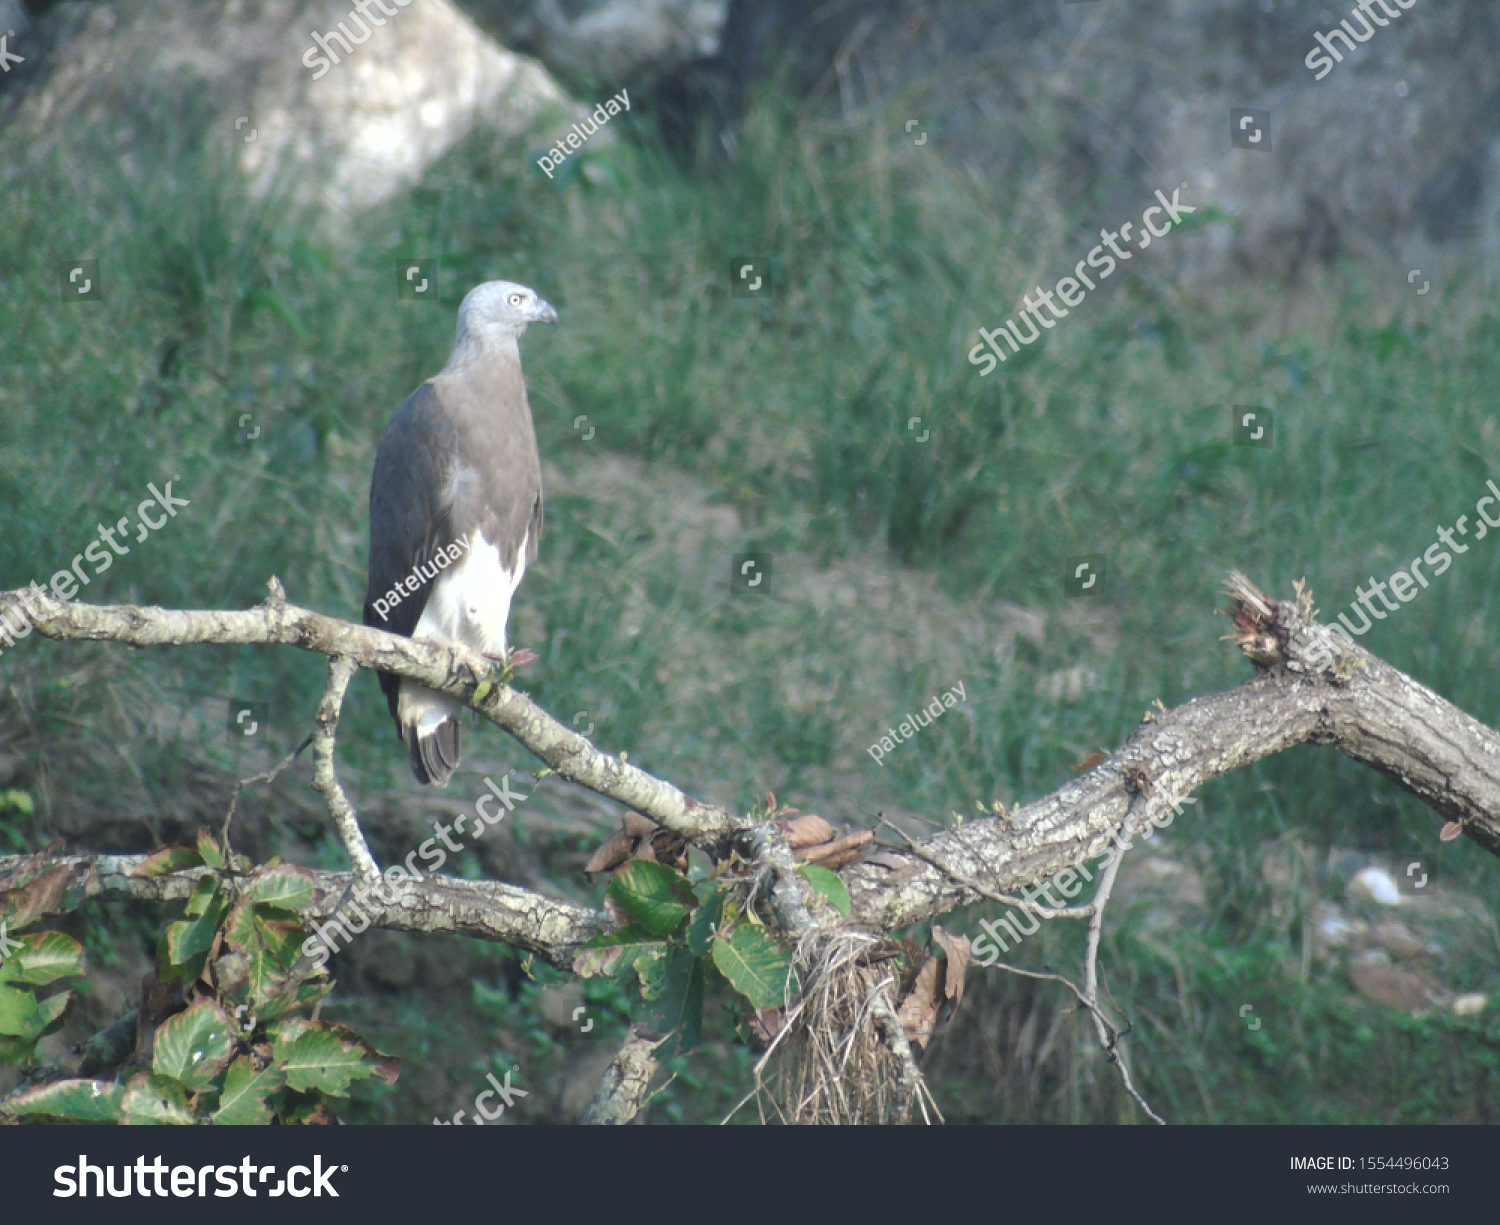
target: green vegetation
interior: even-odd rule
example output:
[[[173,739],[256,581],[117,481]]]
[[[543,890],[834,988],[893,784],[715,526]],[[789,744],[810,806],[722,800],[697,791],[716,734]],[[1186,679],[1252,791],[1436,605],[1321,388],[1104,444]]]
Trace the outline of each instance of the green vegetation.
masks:
[[[419,188],[335,241],[264,205],[206,162],[82,189],[55,166],[8,182],[0,321],[1,586],[44,582],[157,480],[193,504],[79,595],[82,600],[233,609],[259,602],[275,573],[294,602],[357,621],[363,596],[366,485],[384,420],[446,357],[462,292],[493,275],[533,285],[560,309],[563,325],[522,342],[548,484],[547,536],[518,599],[511,640],[540,654],[518,683],[564,722],[585,711],[599,744],[699,795],[747,810],[768,789],[805,812],[868,827],[878,811],[934,822],[1047,794],[1092,750],[1115,748],[1157,699],[1169,705],[1248,679],[1212,595],[1231,565],[1280,597],[1304,576],[1328,615],[1422,549],[1500,477],[1500,315],[1472,282],[1397,308],[1348,267],[1298,291],[1177,284],[1167,248],[1211,242],[1221,219],[1184,230],[989,378],[963,360],[973,334],[1072,261],[1097,218],[1041,221],[1020,198],[875,130],[819,127],[762,105],[745,125],[735,163],[687,173],[645,144],[586,149],[556,182],[478,142],[449,156]],[[1327,849],[1362,848],[1423,867],[1443,887],[1493,899],[1499,866],[1466,840],[1439,844],[1437,819],[1392,783],[1330,752],[1303,747],[1217,782],[1151,847],[1201,875],[1204,902],[1163,908],[1145,891],[1115,906],[1104,949],[1105,980],[1127,1018],[1136,1083],[1171,1121],[1494,1121],[1500,1112],[1500,1012],[1413,1018],[1368,1003],[1306,951],[1315,902],[1340,894]],[[58,834],[97,851],[147,850],[221,821],[233,779],[252,772],[220,731],[230,696],[269,701],[275,748],[290,748],[311,724],[325,663],[295,650],[67,648],[31,637],[0,655],[0,739],[15,777],[0,777],[0,847],[39,849]],[[588,980],[594,1034],[541,1014],[562,978],[476,941],[368,934],[331,968],[340,983],[323,1010],[404,1062],[394,1089],[355,1085],[353,1122],[446,1118],[494,1072],[522,1063],[534,1118],[563,1109],[563,1085],[623,1033],[629,1004],[612,981]],[[934,1093],[950,1121],[1139,1121],[1061,989],[972,968],[964,1007],[926,1057]],[[1499,540],[1481,542],[1362,642],[1484,722],[1500,725]],[[406,854],[440,810],[416,795],[372,676],[359,677],[344,713],[339,760],[381,860]],[[578,868],[611,827],[602,809],[569,807],[550,779],[497,846],[463,868],[600,904]],[[243,801],[234,845],[257,859],[343,867],[324,817],[294,773]],[[703,1053],[681,1057],[653,1118],[716,1120],[746,1091],[750,1061],[721,1010],[707,1009]],[[1456,991],[1498,988],[1493,922],[1456,925],[1440,974]],[[903,711],[962,680],[969,701],[875,765],[864,750]],[[774,253],[777,287],[769,302],[730,296],[730,257]],[[396,298],[395,260],[417,250],[441,261],[434,303]],[[172,912],[86,911],[145,956]],[[1026,965],[1076,966],[1082,933],[1047,928],[1015,954]],[[101,260],[102,303],[62,303],[57,268],[75,257]],[[1064,598],[1063,558],[1107,554],[1102,598]],[[1234,404],[1276,412],[1273,450],[1230,445]],[[536,764],[488,727],[468,738],[475,771]],[[731,553],[775,555],[765,593],[729,593]],[[1266,868],[1273,845],[1307,868],[1278,878]],[[973,936],[988,906],[944,919]],[[235,440],[246,412],[261,437]]]

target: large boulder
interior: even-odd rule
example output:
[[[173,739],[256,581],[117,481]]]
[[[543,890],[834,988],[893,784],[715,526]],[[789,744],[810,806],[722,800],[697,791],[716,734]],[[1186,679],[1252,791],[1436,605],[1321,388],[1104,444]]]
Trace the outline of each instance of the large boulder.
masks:
[[[12,164],[59,156],[82,183],[115,166],[139,177],[168,159],[215,144],[230,151],[257,195],[279,187],[291,204],[312,209],[332,227],[418,181],[425,170],[471,132],[482,128],[504,142],[537,134],[537,144],[584,113],[539,65],[498,45],[448,0],[412,0],[386,18],[371,4],[369,24],[351,12],[351,0],[122,0],[108,5],[60,4],[47,9],[10,48],[26,60],[0,80],[0,147]]]
[[[1130,0],[733,0],[719,50],[727,91],[737,111],[750,90],[773,77],[852,120],[882,115],[897,139],[908,115],[929,135],[920,155],[954,158],[1000,185],[1025,181],[1057,210],[1113,225],[1138,213],[1155,189],[1190,183],[1185,200],[1216,203],[1236,225],[1206,269],[1293,278],[1311,264],[1344,255],[1421,262],[1443,246],[1455,261],[1483,242],[1492,255],[1500,187],[1495,147],[1500,134],[1500,7],[1491,0],[1387,0],[1387,16],[1353,52],[1328,33],[1343,19],[1364,35],[1350,0]],[[1231,146],[1231,107],[1270,112],[1271,125],[1258,149]],[[1344,59],[1307,66],[1327,34]]]

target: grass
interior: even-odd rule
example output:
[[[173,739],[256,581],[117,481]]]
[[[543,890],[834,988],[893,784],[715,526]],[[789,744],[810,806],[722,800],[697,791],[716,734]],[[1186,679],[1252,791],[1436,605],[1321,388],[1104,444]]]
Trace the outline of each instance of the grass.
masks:
[[[1058,217],[1020,190],[983,183],[877,128],[799,121],[766,102],[746,122],[736,164],[685,172],[644,142],[579,153],[584,170],[549,184],[520,153],[471,143],[339,242],[252,201],[210,162],[179,158],[157,175],[73,185],[43,165],[8,181],[0,323],[8,373],[0,389],[0,585],[43,582],[156,482],[173,477],[193,505],[83,593],[86,600],[229,608],[257,603],[275,573],[296,602],[355,620],[362,600],[367,479],[384,420],[445,358],[461,293],[492,275],[536,286],[564,320],[522,342],[547,479],[547,533],[512,620],[512,640],[540,652],[522,684],[558,718],[594,722],[597,742],[705,797],[746,808],[762,793],[863,826],[877,810],[917,826],[997,800],[1026,802],[1060,786],[1089,751],[1116,747],[1157,698],[1170,705],[1249,676],[1210,609],[1230,565],[1282,597],[1304,576],[1329,617],[1471,508],[1500,463],[1491,392],[1500,373],[1496,303],[1471,281],[1403,306],[1351,265],[1317,275],[1296,292],[1253,284],[1184,286],[1165,248],[1101,290],[1043,342],[983,380],[963,358],[973,336],[1086,251],[1097,217]],[[1308,747],[1217,781],[1163,839],[1164,853],[1201,873],[1208,897],[1197,910],[1123,901],[1106,945],[1107,981],[1134,1024],[1132,1059],[1145,1096],[1175,1121],[1494,1120],[1500,1021],[1395,1015],[1359,1000],[1339,973],[1302,963],[1303,920],[1338,887],[1322,865],[1333,847],[1422,862],[1445,887],[1492,897],[1495,866],[1466,841],[1440,845],[1434,816],[1383,777]],[[220,729],[230,696],[270,701],[275,745],[290,746],[312,719],[324,664],[295,651],[192,649],[143,653],[26,641],[0,655],[0,748],[37,811],[3,818],[32,847],[59,833],[101,850],[143,849],[217,816],[242,763]],[[408,984],[379,978],[374,951],[339,962],[342,1006],[372,1038],[421,1067],[358,1109],[386,1122],[451,1114],[504,1057],[527,1058],[533,1084],[570,1075],[583,1040],[540,1018],[513,954],[467,942],[393,939],[425,968]],[[975,970],[970,1002],[928,1056],[934,1090],[949,1117],[977,1121],[1136,1120],[1058,991]],[[1487,724],[1500,723],[1494,615],[1500,544],[1484,541],[1363,642]],[[404,856],[442,808],[410,780],[372,677],[360,677],[346,709],[340,754],[381,856]],[[470,869],[598,903],[577,872],[610,815],[546,783],[533,806]],[[340,857],[302,783],[289,778],[242,809],[250,850],[334,865]],[[660,1118],[717,1119],[747,1084],[726,1023],[661,1102]],[[902,713],[962,680],[969,700],[876,765],[865,750]],[[1440,972],[1457,989],[1495,991],[1495,944],[1456,933]],[[470,736],[457,802],[489,771],[534,763],[488,728]],[[774,254],[775,297],[757,302],[729,294],[732,255]],[[435,302],[398,301],[391,271],[412,250],[439,259]],[[105,299],[62,303],[56,268],[83,256],[101,259]],[[1230,405],[1276,412],[1273,450],[1230,445]],[[1064,598],[1063,558],[1107,554],[1103,598]],[[1266,849],[1293,838],[1317,867],[1287,886],[1265,880]],[[773,553],[768,592],[730,593],[731,554]],[[1064,966],[1078,954],[1076,933],[1047,931],[1022,958]],[[1176,233],[1162,245],[1207,243],[1220,219]],[[263,429],[252,445],[233,439],[242,413]],[[979,907],[944,924],[977,935]],[[1250,1032],[1238,1011],[1249,998],[1266,1022]]]

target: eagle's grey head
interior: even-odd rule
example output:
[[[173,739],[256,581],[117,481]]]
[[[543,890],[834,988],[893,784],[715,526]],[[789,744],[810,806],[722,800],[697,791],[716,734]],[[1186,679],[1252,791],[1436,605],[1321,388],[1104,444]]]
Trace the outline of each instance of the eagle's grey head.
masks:
[[[523,285],[506,281],[489,281],[476,286],[465,297],[459,310],[458,341],[461,348],[465,340],[476,341],[484,348],[515,341],[531,322],[558,323],[557,311],[533,290]]]

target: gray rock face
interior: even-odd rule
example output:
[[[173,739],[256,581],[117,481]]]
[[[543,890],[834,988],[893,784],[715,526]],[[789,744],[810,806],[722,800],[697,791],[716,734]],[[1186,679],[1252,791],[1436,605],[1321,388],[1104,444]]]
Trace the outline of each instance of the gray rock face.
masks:
[[[597,89],[628,87],[643,93],[645,86],[685,63],[715,54],[728,0],[574,0],[565,6],[557,0],[457,0],[460,7],[503,44],[536,57],[582,97],[591,97]]]
[[[789,67],[792,86],[809,95],[820,91],[847,115],[884,109],[895,129],[907,115],[918,116],[931,142],[923,154],[952,157],[997,181],[1034,180],[1031,195],[1112,223],[1137,211],[1156,188],[1188,182],[1183,198],[1215,204],[1233,217],[1236,230],[1210,261],[1215,274],[1236,267],[1260,275],[1292,279],[1311,264],[1342,255],[1420,261],[1441,244],[1493,248],[1500,124],[1500,5],[1483,0],[1372,0],[1368,27],[1351,0],[1092,0],[868,1],[733,0],[720,51],[737,102],[755,82]],[[1258,144],[1231,144],[1231,108],[1269,112],[1269,127]],[[1320,33],[1343,58],[1323,65]],[[1330,33],[1343,19],[1356,32],[1347,41]]]
[[[537,63],[498,46],[447,0],[421,0],[382,18],[378,7],[367,6],[371,21],[362,20],[348,0],[122,0],[108,5],[60,4],[35,21],[20,50],[28,73],[0,91],[0,140],[20,161],[57,155],[76,165],[81,182],[112,160],[130,176],[159,160],[144,153],[177,154],[221,142],[258,196],[279,188],[293,204],[312,209],[333,226],[415,182],[445,152],[475,129],[486,129],[502,140],[560,129],[584,113]]]

